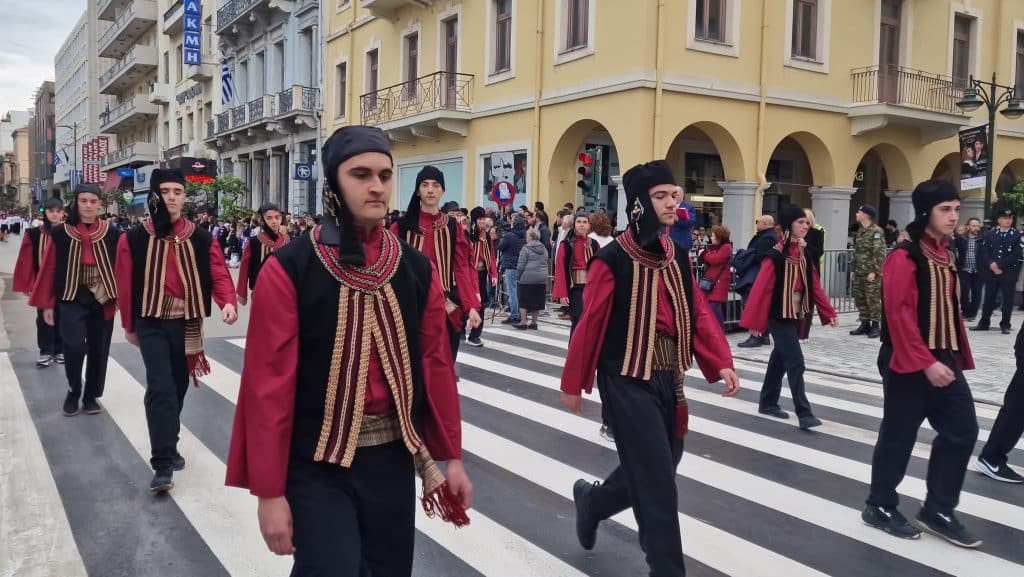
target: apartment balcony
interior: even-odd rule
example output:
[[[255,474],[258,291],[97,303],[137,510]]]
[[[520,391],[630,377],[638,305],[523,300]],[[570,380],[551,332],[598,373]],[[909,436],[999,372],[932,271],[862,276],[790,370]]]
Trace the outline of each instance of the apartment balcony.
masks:
[[[285,124],[304,125],[310,128],[315,128],[314,114],[319,108],[319,94],[316,88],[296,85],[279,92],[277,96],[277,118]]]
[[[962,97],[966,82],[953,79],[949,77],[895,66],[872,66],[851,71],[853,95],[848,115],[851,121],[851,134],[856,136],[893,125],[919,128],[922,145],[955,136],[962,126],[970,124],[970,119],[962,114],[956,104]]]
[[[163,34],[173,36],[183,33],[184,13],[184,0],[174,0],[170,7],[164,12],[162,28]]]
[[[114,21],[116,18],[117,13],[131,2],[131,0],[98,0],[97,5],[98,9],[97,16],[99,20]]]
[[[101,128],[101,133],[118,134],[126,132],[148,122],[154,122],[158,114],[157,106],[150,102],[148,95],[138,94],[108,112],[100,113]]]
[[[417,138],[437,139],[442,131],[466,137],[471,114],[473,75],[443,72],[437,72],[411,81],[395,85],[360,96],[362,123],[375,126],[385,130],[394,141],[410,142]]]
[[[208,146],[221,148],[265,140],[272,136],[286,136],[304,129],[316,128],[314,114],[319,104],[318,92],[314,87],[294,86],[276,94],[266,94],[220,113],[216,118],[208,121],[204,139]]]
[[[226,0],[217,11],[217,35],[238,31],[231,28],[256,20],[257,15],[264,15],[270,11],[273,3],[278,5],[285,4],[290,9],[293,2],[286,0],[240,0]]]
[[[156,104],[169,104],[174,99],[173,88],[171,85],[162,83],[152,83],[149,88],[149,102]]]
[[[120,14],[108,30],[101,36],[98,44],[99,48],[99,56],[118,59],[122,57],[131,49],[147,30],[155,24],[159,16],[156,0],[133,0]]]
[[[117,61],[105,72],[101,75],[99,81],[100,93],[114,95],[121,94],[135,85],[146,75],[157,69],[158,61],[157,50],[155,46],[137,45],[127,52],[121,59]]]
[[[428,7],[432,5],[433,0],[362,0],[361,6],[369,10],[371,14],[377,17],[392,20],[396,19],[396,11],[401,8],[406,6],[419,7]]]
[[[104,156],[101,161],[103,171],[110,170],[125,166],[138,166],[146,164],[150,164],[158,162],[160,158],[158,147],[156,143],[146,142],[135,142],[135,143],[127,145]]]
[[[184,69],[184,74],[186,78],[197,82],[214,78],[219,72],[218,58],[213,52],[203,52],[201,55],[201,64],[197,65],[186,65]]]

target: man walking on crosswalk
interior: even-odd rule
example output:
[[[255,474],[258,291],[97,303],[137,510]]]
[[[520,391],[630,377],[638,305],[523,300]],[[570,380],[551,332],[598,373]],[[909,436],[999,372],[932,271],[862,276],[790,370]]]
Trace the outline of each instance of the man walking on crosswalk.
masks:
[[[422,478],[424,511],[460,526],[469,522],[465,511],[472,503],[472,487],[462,465],[459,402],[452,360],[445,334],[444,295],[439,275],[425,256],[399,239],[382,225],[392,193],[393,162],[388,137],[376,127],[350,126],[337,130],[324,145],[325,176],[330,189],[324,193],[325,216],[307,237],[275,251],[260,273],[253,302],[237,408],[227,464],[227,485],[247,488],[259,498],[258,515],[262,534],[271,552],[294,556],[293,577],[411,576],[413,567],[416,473]],[[433,459],[448,461],[443,474]]]
[[[931,180],[919,184],[911,195],[916,219],[906,228],[911,240],[900,243],[885,260],[882,273],[884,313],[878,364],[884,387],[884,412],[873,456],[870,494],[862,518],[865,523],[900,538],[917,539],[921,534],[898,510],[897,486],[902,482],[923,419],[927,419],[936,432],[929,461],[926,499],[916,518],[921,527],[962,547],[976,548],[982,544],[958,520],[954,513],[979,431],[972,395],[962,371],[975,368],[960,308],[957,265],[948,245],[959,220],[960,197],[953,185],[946,180]]]
[[[655,161],[632,168],[622,176],[632,217],[627,231],[597,253],[591,264],[585,290],[583,314],[570,342],[561,384],[563,406],[576,415],[581,414],[581,391],[591,392],[595,371],[603,406],[603,421],[615,430],[615,441],[621,464],[601,484],[578,480],[573,489],[577,513],[577,535],[582,548],[593,549],[599,523],[632,506],[639,526],[640,545],[646,555],[651,577],[676,577],[685,575],[675,479],[688,426],[688,409],[683,391],[683,377],[695,357],[707,381],[725,380],[728,397],[738,393],[739,383],[725,335],[700,290],[695,290],[688,255],[663,231],[675,222],[678,187],[667,161]]]
[[[220,247],[207,231],[182,215],[185,202],[185,180],[181,171],[157,169],[150,176],[151,189],[148,202],[150,217],[141,225],[124,234],[118,245],[116,272],[120,304],[121,320],[128,342],[139,347],[146,369],[146,392],[144,400],[151,450],[150,463],[155,472],[149,488],[155,492],[165,492],[173,487],[173,471],[184,469],[185,461],[177,450],[181,413],[189,379],[208,374],[210,369],[203,352],[202,320],[211,313],[211,299],[221,308],[223,322],[233,324],[237,319],[234,287]]]
[[[13,278],[13,288],[15,292],[22,292],[30,296],[42,263],[44,254],[50,242],[50,235],[53,228],[61,224],[64,217],[64,206],[60,199],[50,198],[43,203],[45,220],[42,226],[27,228],[15,267]],[[57,322],[52,327],[44,321],[44,309],[37,309],[36,327],[37,331],[37,344],[39,351],[36,367],[43,368],[55,363],[64,364],[63,347]]]

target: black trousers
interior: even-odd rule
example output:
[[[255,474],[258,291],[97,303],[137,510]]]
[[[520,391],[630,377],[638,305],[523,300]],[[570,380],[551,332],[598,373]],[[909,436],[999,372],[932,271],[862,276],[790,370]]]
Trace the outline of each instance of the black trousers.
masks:
[[[94,399],[102,396],[104,388],[111,339],[113,328],[113,319],[105,321],[103,308],[88,289],[80,287],[74,301],[58,301],[55,313],[59,322],[59,330],[63,345],[63,353],[65,357],[65,372],[70,392],[76,395],[83,395],[82,369],[86,368],[83,398]]]
[[[965,318],[973,318],[977,316],[981,302],[982,292],[984,284],[981,273],[977,272],[967,272],[961,270],[959,274],[961,290],[961,304],[962,312]]]
[[[773,320],[769,321],[768,330],[774,341],[774,347],[771,353],[760,395],[759,408],[778,407],[781,391],[783,375],[787,377],[793,400],[795,413],[800,417],[812,416],[811,407],[806,396],[804,379],[805,363],[799,340],[800,322],[795,320]]]
[[[569,307],[567,313],[570,317],[571,321],[570,334],[570,338],[574,331],[584,310],[584,294],[585,284],[578,284],[569,289]]]
[[[901,374],[892,372],[889,367],[893,351],[891,345],[883,345],[879,352],[878,367],[883,380],[884,396],[884,409],[882,422],[873,456],[871,486],[867,504],[892,508],[898,505],[897,487],[904,477],[920,426],[925,418],[937,433],[932,445],[927,474],[927,495],[923,506],[931,512],[950,514],[957,505],[968,465],[978,434],[978,426],[971,392],[962,372],[955,367],[951,353],[938,354],[939,360],[954,370],[956,377],[953,383],[943,388],[934,387],[923,373]]]
[[[293,544],[295,548],[292,577],[409,577],[412,573],[415,526],[415,473],[412,456],[400,441],[375,447],[358,448],[351,468],[346,469],[327,463],[317,463],[293,456],[289,462],[285,494],[293,516]]]
[[[47,325],[43,319],[43,309],[37,309],[36,325],[37,333],[37,345],[40,352],[40,356],[48,356],[62,354],[63,350],[63,344],[61,340],[59,326],[59,315],[56,308],[54,311],[55,319],[54,326]]]
[[[995,309],[997,296],[1001,300],[1000,307],[1002,315],[1000,323],[1000,328],[1010,328],[1010,322],[1015,294],[1015,287],[1018,276],[1019,270],[1005,270],[1002,275],[989,274],[985,289],[985,300],[981,319],[979,324],[988,325]]]
[[[645,554],[651,577],[677,577],[685,575],[685,570],[679,522],[676,480],[676,468],[683,454],[683,440],[675,436],[676,401],[673,372],[659,371],[648,381],[598,373],[598,386],[603,405],[602,416],[605,423],[612,427],[620,464],[591,494],[593,510],[598,519],[603,520],[632,507],[637,520],[640,545]]]
[[[1015,347],[1016,369],[1004,396],[1004,403],[998,413],[987,441],[981,453],[981,457],[994,466],[1000,466],[1007,463],[1009,453],[1014,447],[1024,433],[1024,326],[1018,333]]]
[[[146,390],[144,402],[151,446],[151,466],[156,470],[170,468],[171,462],[177,455],[177,445],[180,428],[180,415],[188,386],[188,373],[185,352],[184,319],[162,320],[136,317],[134,323],[146,371]]]
[[[480,290],[481,307],[479,313],[482,319],[485,317],[484,312],[490,305],[491,288],[490,281],[490,276],[487,270],[482,271],[478,271],[478,282]],[[478,327],[471,329],[468,338],[471,339],[479,339],[482,334],[483,328],[483,322]]]

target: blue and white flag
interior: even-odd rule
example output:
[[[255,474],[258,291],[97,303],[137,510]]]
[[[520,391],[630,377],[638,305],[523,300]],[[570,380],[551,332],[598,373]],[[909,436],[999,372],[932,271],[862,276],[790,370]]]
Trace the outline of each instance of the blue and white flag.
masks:
[[[222,106],[233,104],[234,96],[234,89],[231,68],[228,57],[222,53],[222,58],[221,62],[222,66],[221,74],[222,102]]]
[[[76,170],[71,170],[69,178],[69,187],[73,192],[78,185],[80,181],[80,171]]]
[[[55,170],[64,162],[61,158],[59,152],[54,154],[53,163],[53,169]]]

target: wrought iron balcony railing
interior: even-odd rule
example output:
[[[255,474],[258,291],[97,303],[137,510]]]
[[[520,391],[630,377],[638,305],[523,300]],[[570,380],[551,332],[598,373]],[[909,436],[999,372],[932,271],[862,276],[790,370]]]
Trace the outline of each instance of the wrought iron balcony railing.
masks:
[[[968,81],[895,66],[873,66],[865,68],[855,69],[851,72],[853,91],[852,103],[856,104],[873,103],[882,103],[902,105],[937,112],[960,115],[961,111],[955,104],[961,100]]]
[[[185,143],[166,149],[163,153],[163,158],[165,161],[184,156],[186,155],[189,148],[189,144]]]
[[[217,34],[222,33],[241,16],[245,14],[249,9],[262,0],[228,0],[217,10]]]
[[[215,121],[211,119],[212,120],[207,120],[206,125],[206,138],[208,139],[214,137],[216,133],[215,126]]]
[[[360,97],[362,122],[372,125],[400,119],[422,113],[443,110],[460,111],[467,112],[471,111],[473,75],[447,72],[437,72],[414,80],[387,87],[377,91],[365,94]]]

